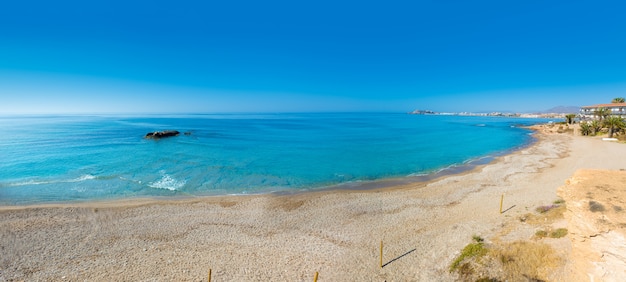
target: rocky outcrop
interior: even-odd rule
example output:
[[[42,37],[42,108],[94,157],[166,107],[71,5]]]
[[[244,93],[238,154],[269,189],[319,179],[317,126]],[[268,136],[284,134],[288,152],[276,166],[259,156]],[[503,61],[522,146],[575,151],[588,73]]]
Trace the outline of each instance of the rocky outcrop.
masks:
[[[559,188],[558,193],[566,202],[567,210],[564,214],[568,222],[569,235],[572,245],[571,258],[574,266],[571,281],[626,281],[626,171],[580,170],[575,173],[573,177],[566,181],[566,185]]]
[[[147,133],[144,138],[158,139],[166,137],[178,136],[180,133],[179,131],[173,130],[168,130],[164,131],[158,131]]]

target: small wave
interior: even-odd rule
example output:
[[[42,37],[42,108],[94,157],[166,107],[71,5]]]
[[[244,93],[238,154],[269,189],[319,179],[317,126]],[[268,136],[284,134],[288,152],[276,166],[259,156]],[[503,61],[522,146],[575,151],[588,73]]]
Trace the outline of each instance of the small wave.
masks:
[[[416,177],[427,176],[430,174],[426,173],[412,173],[407,176],[409,177]]]
[[[148,184],[148,186],[154,188],[170,190],[171,191],[175,191],[183,187],[186,183],[186,181],[182,180],[177,180],[173,178],[169,175],[164,173],[165,172],[160,172],[162,173],[162,177],[158,181],[154,182]]]
[[[86,174],[67,182],[79,182],[87,180],[91,180],[96,178],[95,176],[87,174]]]
[[[53,184],[60,183],[71,183],[80,182],[88,180],[96,179],[96,177],[92,175],[86,174],[79,177],[73,179],[59,180],[31,180],[20,182],[13,183],[9,183],[7,186],[11,186],[13,187],[17,186],[36,185]]]

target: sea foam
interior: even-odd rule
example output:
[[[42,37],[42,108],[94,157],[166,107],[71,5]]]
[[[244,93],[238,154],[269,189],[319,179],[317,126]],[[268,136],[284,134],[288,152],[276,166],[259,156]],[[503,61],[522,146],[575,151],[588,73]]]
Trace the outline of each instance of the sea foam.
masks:
[[[183,187],[186,183],[186,181],[182,180],[177,180],[163,171],[161,171],[162,176],[161,177],[158,181],[152,182],[147,185],[150,187],[160,189],[164,189],[168,190],[173,191],[177,190]]]

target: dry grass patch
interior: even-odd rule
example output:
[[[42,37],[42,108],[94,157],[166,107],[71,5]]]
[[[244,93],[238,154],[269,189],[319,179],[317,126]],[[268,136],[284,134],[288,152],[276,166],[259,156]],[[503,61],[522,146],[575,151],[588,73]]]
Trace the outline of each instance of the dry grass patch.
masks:
[[[535,234],[535,238],[538,239],[542,239],[549,236],[550,238],[554,238],[556,239],[564,237],[568,234],[568,230],[565,228],[559,228],[555,230],[547,230],[549,231],[543,230],[538,230]]]
[[[518,281],[527,279],[532,281],[541,280],[547,280],[551,270],[561,265],[563,261],[549,245],[542,243],[522,241],[517,241],[499,246],[490,251],[489,256],[494,259],[496,259],[495,264],[499,264],[503,271],[501,277],[495,277],[499,280]]]
[[[549,280],[549,276],[554,270],[562,265],[564,260],[558,256],[552,247],[547,244],[527,241],[515,241],[515,242],[495,244],[487,246],[482,243],[475,242],[468,245],[464,248],[460,255],[453,263],[450,268],[451,272],[457,272],[464,281],[542,281]]]
[[[463,281],[549,281],[554,279],[554,275],[562,270],[566,259],[560,256],[553,246],[560,246],[557,240],[539,241],[544,238],[550,238],[557,239],[565,237],[569,231],[565,228],[553,228],[554,223],[564,219],[563,215],[566,210],[565,202],[559,198],[551,204],[535,208],[533,212],[518,218],[521,222],[529,224],[521,226],[515,219],[508,223],[499,236],[517,228],[536,230],[533,239],[527,240],[519,237],[510,239],[510,241],[501,241],[498,236],[489,243],[483,242],[482,238],[475,236],[474,241],[466,246],[452,263],[450,267],[450,271],[458,274]]]
[[[550,237],[553,238],[561,238],[567,235],[568,234],[568,230],[565,228],[558,228],[550,233]]]
[[[563,214],[566,210],[565,204],[554,204],[547,206],[541,206],[536,208],[536,213],[529,213],[522,216],[518,219],[522,222],[525,222],[531,224],[542,224],[548,222],[552,222],[558,219],[564,219]]]
[[[544,230],[538,230],[535,234],[535,238],[541,239],[546,237],[548,236],[548,232]]]

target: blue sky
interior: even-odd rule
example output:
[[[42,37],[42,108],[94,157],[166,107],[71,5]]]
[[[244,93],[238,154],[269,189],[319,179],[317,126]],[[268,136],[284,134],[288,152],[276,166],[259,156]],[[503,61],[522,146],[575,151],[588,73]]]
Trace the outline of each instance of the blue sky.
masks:
[[[561,105],[585,105],[608,102],[613,98],[626,96],[626,21],[623,14],[626,5],[619,1],[328,1],[26,1],[7,1],[0,6],[0,113],[123,113],[381,111],[404,112],[419,108],[440,111],[538,111]]]

